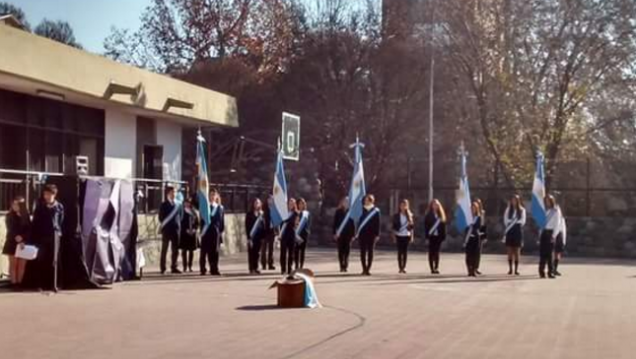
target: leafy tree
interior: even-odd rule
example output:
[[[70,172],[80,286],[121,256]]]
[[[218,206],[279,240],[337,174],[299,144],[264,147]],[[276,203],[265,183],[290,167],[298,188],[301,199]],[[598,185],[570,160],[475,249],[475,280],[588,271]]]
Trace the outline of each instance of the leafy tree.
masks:
[[[23,10],[7,2],[0,2],[0,16],[5,15],[12,15],[30,32],[30,25],[27,20],[25,14]]]
[[[55,21],[43,19],[34,30],[36,34],[50,39],[76,48],[82,49],[82,46],[77,42],[72,28],[69,23],[61,20]]]

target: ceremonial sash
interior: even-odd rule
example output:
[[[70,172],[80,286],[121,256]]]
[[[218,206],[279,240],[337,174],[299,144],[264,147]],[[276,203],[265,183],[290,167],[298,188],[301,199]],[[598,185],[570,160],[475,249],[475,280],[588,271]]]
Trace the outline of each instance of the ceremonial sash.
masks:
[[[472,233],[472,230],[477,221],[480,217],[478,216],[477,215],[474,219],[473,223],[469,226],[465,239],[465,244],[467,244]]]
[[[178,206],[175,202],[174,207],[170,214],[162,221],[161,226],[162,230],[170,221],[172,221],[178,212],[180,208],[179,204]]]
[[[293,213],[288,216],[288,217],[283,223],[281,227],[281,229],[280,234],[282,238],[282,236],[286,229],[288,222],[287,222],[293,215]]]
[[[516,216],[514,221],[513,221],[505,228],[504,235],[507,235],[510,230],[518,223],[518,219]]]
[[[429,231],[429,236],[432,236],[434,234],[441,223],[441,219],[439,218],[438,217],[435,223],[431,229]]]
[[[210,226],[213,219],[217,212],[220,205],[216,205],[218,206],[214,206],[209,218],[210,218],[210,222],[204,225],[204,226],[201,231],[201,236],[204,236],[207,232]]]
[[[398,233],[402,232],[404,230],[408,230],[409,223],[407,218],[406,224],[402,225],[401,226],[399,229]]]
[[[376,214],[379,213],[379,210],[376,206],[367,216],[362,222],[359,227],[357,233],[357,235],[359,235],[361,231]]]
[[[253,239],[260,224],[262,220],[262,215],[259,215],[257,218],[250,231],[250,239]]]
[[[350,211],[348,210],[344,218],[339,226],[338,230],[337,231],[337,236],[340,237],[347,223],[350,218]]]
[[[302,230],[304,230],[309,218],[309,214],[307,211],[303,211],[302,213],[300,222],[297,229],[296,230],[296,234],[299,235]]]

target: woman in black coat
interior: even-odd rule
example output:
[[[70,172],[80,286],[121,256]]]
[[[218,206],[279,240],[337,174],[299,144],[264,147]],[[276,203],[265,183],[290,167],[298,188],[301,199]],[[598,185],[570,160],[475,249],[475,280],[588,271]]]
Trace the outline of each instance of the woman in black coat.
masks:
[[[464,246],[465,248],[465,259],[467,268],[468,276],[473,277],[477,276],[477,271],[479,260],[480,248],[481,244],[482,212],[478,202],[474,201],[471,206],[473,217],[473,221],[466,230]]]
[[[181,230],[179,244],[181,250],[183,266],[183,271],[193,272],[192,265],[193,265],[194,251],[199,247],[198,242],[198,236],[197,232],[200,222],[198,213],[191,203],[193,202],[189,199],[184,202],[184,209],[181,221]]]
[[[440,252],[442,243],[446,238],[447,231],[446,228],[446,214],[439,200],[434,199],[430,204],[425,215],[424,223],[425,237],[428,241],[429,245],[429,250],[428,254],[429,266],[432,274],[439,274]]]
[[[375,205],[375,197],[371,194],[367,194],[364,200],[364,207],[358,228],[356,237],[358,238],[361,253],[362,275],[369,276],[371,275],[370,271],[373,263],[375,246],[379,239],[381,228],[381,212]]]
[[[252,203],[252,209],[246,214],[245,221],[245,230],[247,235],[248,253],[248,265],[250,274],[259,274],[261,273],[258,268],[260,251],[263,241],[267,234],[268,227],[266,224],[266,218],[262,207],[262,203],[259,198],[255,198]]]
[[[7,255],[9,259],[9,269],[10,281],[13,286],[19,286],[23,280],[26,267],[26,260],[15,256],[17,249],[23,247],[29,238],[31,223],[30,218],[25,199],[24,197],[18,196],[12,202],[10,210],[6,217],[6,231],[7,229],[6,239],[3,247],[2,254]]]
[[[341,273],[346,273],[348,270],[349,259],[351,243],[355,235],[355,226],[353,220],[348,215],[348,208],[349,198],[345,197],[341,201],[339,206],[334,215],[333,230],[333,235],[338,247],[338,256]],[[342,223],[345,221],[346,219],[346,223]]]

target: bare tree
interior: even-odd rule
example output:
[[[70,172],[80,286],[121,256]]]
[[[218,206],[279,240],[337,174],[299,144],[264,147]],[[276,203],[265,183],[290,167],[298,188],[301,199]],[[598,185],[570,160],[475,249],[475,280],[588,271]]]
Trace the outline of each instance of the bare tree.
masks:
[[[74,32],[72,28],[69,23],[61,20],[55,21],[43,19],[34,30],[36,34],[50,39],[76,48],[82,49],[82,46],[77,41],[75,37]]]

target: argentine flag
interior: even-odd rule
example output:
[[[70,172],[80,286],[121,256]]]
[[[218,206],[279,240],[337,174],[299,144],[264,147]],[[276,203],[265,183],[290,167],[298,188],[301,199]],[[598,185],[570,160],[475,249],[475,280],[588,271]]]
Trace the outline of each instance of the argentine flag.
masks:
[[[283,154],[281,149],[278,153],[277,162],[273,187],[273,208],[270,208],[272,225],[276,227],[280,226],[284,220],[286,220],[289,216],[287,204],[288,199],[287,196],[287,189],[283,161]]]
[[[536,224],[541,228],[545,227],[546,217],[546,213],[544,199],[546,195],[544,165],[544,156],[540,151],[537,155],[537,159],[532,191],[531,212]]]
[[[362,216],[363,204],[363,200],[366,195],[366,189],[364,175],[362,155],[362,148],[364,148],[364,144],[360,143],[357,137],[356,143],[350,146],[355,149],[355,159],[353,175],[349,193],[349,218],[353,219],[353,220],[357,229],[360,218]]]
[[[462,144],[461,155],[461,174],[459,184],[459,188],[456,194],[457,207],[455,211],[455,222],[457,230],[462,234],[473,222],[473,217],[471,209],[471,200],[468,180],[466,168],[467,161],[466,154]]]
[[[354,169],[348,197],[349,197],[349,209],[345,217],[337,231],[337,235],[341,234],[349,219],[352,219],[357,230],[360,218],[362,216],[363,204],[363,200],[366,195],[366,190],[361,149],[364,148],[364,144],[361,143],[357,137],[356,142],[349,147],[354,148]]]
[[[197,137],[196,165],[197,169],[197,190],[196,188],[199,213],[203,225],[201,233],[204,234],[207,230],[210,224],[210,206],[208,194],[209,188],[209,184],[204,144],[205,140],[199,130]]]

